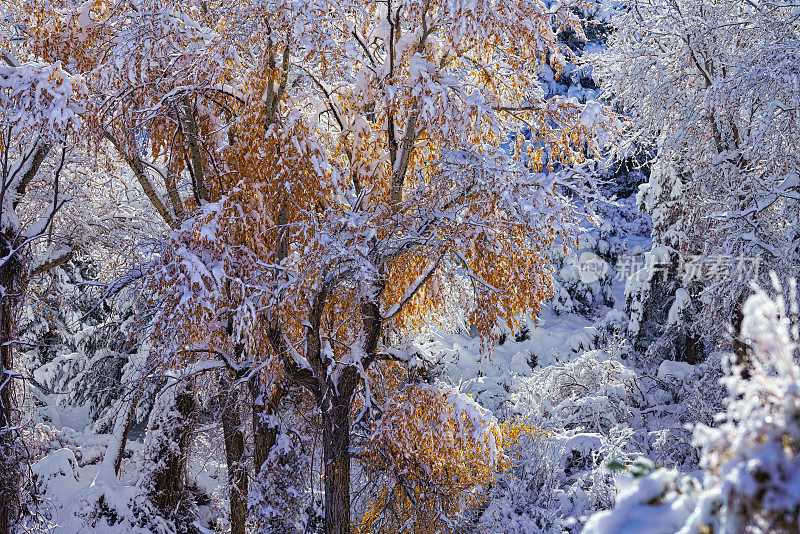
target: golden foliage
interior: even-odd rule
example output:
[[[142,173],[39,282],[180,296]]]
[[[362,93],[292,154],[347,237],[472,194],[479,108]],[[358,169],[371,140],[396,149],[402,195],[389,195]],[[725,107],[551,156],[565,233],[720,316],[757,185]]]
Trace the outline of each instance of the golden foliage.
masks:
[[[544,2],[406,2],[387,11],[387,2],[370,1],[354,7],[322,0],[228,3],[218,0],[178,3],[162,0],[74,2],[26,0],[24,9],[31,32],[27,53],[77,68],[95,97],[87,119],[98,145],[108,139],[156,203],[165,191],[169,206],[158,210],[173,229],[153,253],[144,277],[143,309],[134,332],[146,329],[158,350],[150,362],[164,369],[183,369],[209,357],[231,366],[247,362],[270,386],[291,378],[292,362],[313,378],[317,403],[347,370],[360,385],[375,366],[372,395],[382,411],[362,456],[368,474],[381,482],[361,526],[367,532],[436,532],[474,509],[495,473],[509,462],[503,450],[531,428],[499,425],[489,412],[451,388],[411,383],[397,364],[373,364],[394,339],[411,336],[427,323],[445,324],[460,311],[484,335],[502,318],[512,325],[522,313],[536,314],[553,289],[549,252],[556,242],[567,245],[580,217],[548,178],[534,174],[559,164],[574,165],[599,152],[598,129],[615,129],[615,118],[605,109],[588,121],[577,103],[562,99],[546,100],[536,89],[540,66],[547,61],[559,72],[568,52],[557,42],[557,31],[570,28],[580,33],[579,20],[567,6],[552,11]],[[532,133],[531,142],[519,134],[506,150],[507,134],[524,126]]]
[[[379,419],[359,460],[368,477],[376,483],[369,507],[358,525],[359,531],[367,533],[384,533],[406,532],[420,534],[454,532],[458,525],[478,510],[494,480],[495,474],[511,465],[522,446],[528,446],[546,437],[547,433],[524,421],[510,421],[500,425],[489,412],[479,406],[467,395],[445,386],[413,383],[408,383],[406,373],[396,364],[388,363],[376,367],[372,375],[371,386],[376,398],[382,401]],[[523,437],[527,438],[526,445],[520,444]]]
[[[459,403],[474,401],[452,398],[456,393],[429,386],[409,385],[398,392],[381,417],[385,420],[368,445],[362,461],[369,475],[386,481],[378,490],[372,501],[371,508],[362,519],[360,527],[363,532],[443,532],[481,502],[482,491],[492,482],[495,471],[503,466],[505,459],[498,447],[502,437],[500,428],[491,416],[477,420],[463,410]]]

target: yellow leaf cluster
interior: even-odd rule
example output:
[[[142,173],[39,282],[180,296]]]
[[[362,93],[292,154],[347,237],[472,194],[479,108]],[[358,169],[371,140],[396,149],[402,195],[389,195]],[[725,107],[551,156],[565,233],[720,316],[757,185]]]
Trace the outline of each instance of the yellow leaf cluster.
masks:
[[[495,419],[470,398],[450,388],[425,384],[398,383],[402,375],[398,367],[388,364],[374,375],[381,378],[373,384],[379,391],[377,397],[385,399],[380,418],[360,460],[366,473],[375,483],[369,509],[361,519],[359,527],[362,532],[377,533],[403,532],[418,533],[450,532],[452,526],[476,508],[482,501],[485,490],[492,484],[495,473],[507,465],[508,459],[501,448],[508,439]]]

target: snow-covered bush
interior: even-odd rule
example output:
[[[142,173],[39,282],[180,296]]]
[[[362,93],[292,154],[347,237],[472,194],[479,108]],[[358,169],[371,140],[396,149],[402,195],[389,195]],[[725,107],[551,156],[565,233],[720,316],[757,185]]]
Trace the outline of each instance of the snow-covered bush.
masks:
[[[598,205],[595,209],[601,220],[597,227],[579,237],[577,249],[566,252],[557,248],[553,250],[553,265],[555,273],[553,308],[558,314],[577,313],[589,316],[597,315],[605,306],[614,306],[613,288],[615,280],[622,281],[630,277],[634,266],[632,252],[648,245],[652,224],[649,216],[638,211],[634,197],[630,196]],[[621,180],[630,174],[636,174],[634,181],[638,183],[643,177],[641,173],[629,171],[613,178]],[[609,196],[616,196],[618,191],[614,184],[609,184]]]
[[[613,512],[601,512],[591,517],[583,531],[584,534],[606,534],[612,532],[618,534],[670,534],[680,531],[697,502],[699,491],[699,484],[694,478],[684,475],[673,469],[663,469],[655,470],[655,463],[645,458],[639,458],[629,467],[623,469],[627,473],[621,477],[620,488],[616,501],[616,507]]]
[[[711,423],[726,392],[718,382],[722,373],[720,353],[712,353],[702,364],[665,360],[656,368],[638,368],[631,345],[623,338],[628,317],[619,310],[612,310],[594,327],[572,329],[577,325],[573,316],[553,316],[546,312],[544,326],[532,327],[526,337],[507,337],[490,351],[480,352],[480,341],[460,334],[440,337],[437,342],[426,345],[430,357],[442,361],[440,372],[493,411],[503,421],[522,421],[548,432],[541,440],[522,440],[509,456],[514,460],[510,469],[498,477],[480,521],[488,532],[526,533],[579,531],[590,515],[611,506],[620,487],[609,468],[617,463],[630,463],[639,455],[647,455],[660,465],[689,470],[697,470],[699,457],[687,425],[699,422]],[[569,340],[580,338],[600,349],[569,351]],[[544,350],[554,350],[554,359],[537,358]],[[554,344],[552,338],[560,338],[562,344]],[[575,331],[571,336],[561,333]]]
[[[133,311],[133,297],[129,291],[120,292],[115,300],[104,301],[95,279],[98,266],[91,258],[84,257],[70,261],[55,268],[32,284],[36,288],[27,302],[20,325],[21,337],[30,343],[20,355],[21,365],[33,377],[39,404],[43,407],[37,413],[44,421],[57,427],[68,426],[97,433],[110,432],[117,412],[119,399],[124,395],[127,379],[134,371],[131,357],[140,348],[132,340],[130,322]],[[143,426],[146,421],[155,396],[156,384],[150,384],[141,399],[134,420]]]
[[[604,257],[608,257],[612,246],[606,241],[597,237],[591,233],[584,233],[579,238],[578,249],[567,254],[558,246],[553,249],[553,264],[556,275],[554,289],[553,308],[556,313],[579,313],[587,315],[597,311],[601,306],[611,306],[613,302],[611,291],[612,278],[609,266]]]
[[[39,459],[31,465],[29,489],[33,498],[25,503],[27,508],[22,526],[24,532],[91,533],[105,533],[113,530],[138,534],[173,533],[172,525],[163,519],[148,501],[146,491],[136,484],[125,484],[102,473],[105,454],[114,440],[115,436],[83,434],[68,427],[60,429],[44,424],[35,424],[26,439],[32,456]],[[130,441],[127,447],[141,457],[141,443]]]
[[[703,467],[715,475],[713,481],[721,506],[718,516],[720,526],[732,531],[746,526],[771,532],[797,532],[800,527],[800,393],[800,367],[798,363],[798,304],[796,298],[796,288],[792,287],[789,305],[780,295],[772,300],[761,290],[747,300],[741,332],[749,344],[749,379],[743,379],[742,370],[733,365],[725,380],[731,395],[721,424],[715,428],[699,426],[696,439],[703,449]],[[697,525],[711,518],[698,517]]]
[[[798,532],[800,526],[800,378],[798,359],[798,306],[795,286],[792,282],[790,302],[786,303],[781,295],[771,298],[760,290],[746,301],[741,334],[748,344],[747,374],[739,365],[730,363],[723,381],[729,392],[724,412],[718,415],[719,423],[715,428],[700,423],[695,430],[695,442],[702,451],[703,483],[674,471],[661,469],[633,478],[619,495],[615,510],[599,513],[590,520],[585,531],[589,534],[614,531],[635,533],[644,532],[684,533],[723,532]]]
[[[622,442],[629,434],[613,432],[614,440],[600,434],[559,429],[541,435],[531,434],[521,437],[517,445],[508,450],[513,465],[505,472],[498,475],[496,485],[490,489],[488,505],[480,518],[480,524],[489,532],[514,534],[577,532],[588,514],[611,507],[615,493],[614,480],[605,467],[612,462],[625,461],[632,458],[622,449]]]
[[[255,532],[259,534],[283,534],[314,533],[315,529],[309,527],[310,518],[309,508],[313,509],[308,488],[308,475],[310,468],[309,444],[304,442],[304,438],[293,430],[281,426],[278,430],[275,444],[270,450],[267,462],[268,468],[261,470],[259,479],[254,481],[254,486],[249,493],[248,505],[250,509]]]
[[[609,463],[632,460],[637,452],[646,450],[647,434],[639,408],[645,400],[638,385],[636,372],[619,359],[619,350],[612,346],[609,351],[590,350],[568,361],[534,368],[526,375],[516,375],[505,394],[497,391],[496,396],[506,398],[496,412],[509,421],[523,420],[526,424],[546,431],[545,435],[525,436],[508,452],[513,461],[510,469],[498,477],[496,486],[491,489],[489,502],[480,522],[488,531],[521,534],[547,532],[578,531],[588,515],[611,506],[616,492],[614,479],[605,468]],[[469,390],[475,392],[477,386],[488,387],[488,381],[467,383]],[[487,398],[486,393],[478,391],[477,398]],[[533,331],[534,339],[540,331]]]
[[[573,361],[538,369],[532,378],[520,383],[511,397],[520,412],[541,414],[543,418],[551,418],[567,429],[579,429],[589,432],[607,432],[616,425],[623,423],[639,426],[643,425],[640,408],[644,400],[636,380],[636,373],[607,351],[593,350],[584,353]]]

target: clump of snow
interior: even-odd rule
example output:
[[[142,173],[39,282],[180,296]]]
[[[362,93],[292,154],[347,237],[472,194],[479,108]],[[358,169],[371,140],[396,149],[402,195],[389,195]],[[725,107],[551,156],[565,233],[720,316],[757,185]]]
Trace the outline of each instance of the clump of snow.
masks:
[[[667,321],[669,326],[675,326],[681,324],[685,319],[685,314],[691,307],[691,298],[689,292],[683,288],[678,288],[675,293],[675,299],[669,311]]]
[[[13,66],[0,66],[0,112],[4,119],[4,123],[15,137],[42,136],[47,140],[55,140],[61,138],[67,128],[80,123],[80,116],[83,111],[83,100],[88,92],[83,77],[70,75],[59,63],[52,64],[31,62]]]
[[[685,362],[680,362],[665,360],[659,366],[657,373],[657,377],[662,380],[675,379],[684,382],[696,375],[698,371],[697,367]]]

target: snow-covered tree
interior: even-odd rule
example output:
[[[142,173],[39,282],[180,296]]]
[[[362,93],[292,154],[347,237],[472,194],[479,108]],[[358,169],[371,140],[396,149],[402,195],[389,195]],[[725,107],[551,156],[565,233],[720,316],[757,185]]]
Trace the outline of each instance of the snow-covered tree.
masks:
[[[126,220],[129,228],[113,219],[118,250],[129,252],[105,264],[104,280],[126,273],[110,283],[101,298],[119,297],[144,271],[139,264],[146,263],[149,250],[136,247],[141,241],[162,235],[171,227],[176,229],[189,212],[211,199],[209,181],[219,180],[222,172],[217,165],[220,123],[230,119],[229,101],[233,87],[223,85],[234,54],[235,36],[242,37],[244,29],[235,24],[233,34],[214,31],[225,26],[224,19],[210,20],[206,3],[162,2],[87,2],[27,0],[17,7],[15,23],[21,29],[23,46],[28,54],[69,66],[71,72],[80,73],[90,97],[84,109],[84,128],[89,144],[85,166],[117,176],[123,191],[115,191],[114,216]],[[114,450],[107,451],[116,458],[114,470],[119,471],[130,428],[135,420],[146,419],[149,403],[138,404],[159,374],[136,368],[132,361],[109,360],[92,353],[95,363],[124,363],[123,383],[119,384],[106,426],[119,430]],[[153,493],[170,490],[171,481],[181,478],[181,462],[167,460],[155,466],[167,469],[165,473],[152,473]],[[137,354],[140,342],[134,329],[123,328],[130,351]],[[175,430],[172,445],[182,447],[192,443]],[[216,16],[230,7],[212,3]],[[72,387],[89,386],[92,380],[71,383]],[[93,379],[103,375],[81,373],[80,378]],[[218,197],[224,187],[218,182],[213,190]],[[85,368],[86,362],[78,357],[77,366]],[[180,451],[175,458],[183,458],[189,451]],[[102,255],[104,260],[115,254],[105,251]]]
[[[657,152],[649,183],[640,190],[640,203],[652,214],[654,225],[654,263],[628,293],[637,316],[632,334],[643,337],[638,345],[664,345],[653,340],[662,335],[678,337],[678,346],[664,352],[693,352],[699,332],[660,332],[671,309],[680,304],[712,344],[723,341],[726,325],[740,322],[742,304],[749,280],[765,281],[766,272],[774,269],[783,279],[796,273],[798,262],[798,177],[800,162],[796,154],[800,122],[797,115],[798,33],[797,3],[733,0],[637,0],[629,3],[607,2],[607,8],[615,11],[607,52],[595,55],[595,72],[622,111],[631,114],[631,138],[642,143],[654,142]],[[691,307],[677,297],[679,289],[692,298]]]
[[[120,398],[126,394],[127,377],[131,371],[132,355],[138,351],[134,333],[129,328],[133,315],[134,293],[128,290],[113,300],[102,300],[105,289],[98,279],[102,274],[101,264],[108,261],[108,256],[99,257],[101,251],[95,250],[96,260],[80,252],[74,258],[31,280],[18,330],[20,340],[17,361],[31,378],[31,384],[43,407],[42,419],[57,427],[61,426],[61,415],[78,410],[86,410],[86,430],[96,433],[110,432],[116,418]],[[151,402],[143,402],[136,414],[136,423],[145,423]]]
[[[13,355],[21,346],[30,354],[38,352],[18,343],[13,326],[30,290],[63,285],[65,270],[51,275],[47,272],[80,255],[101,257],[96,274],[103,280],[137,260],[131,257],[129,244],[151,231],[147,219],[148,205],[138,202],[125,180],[118,180],[104,147],[95,142],[101,137],[102,114],[97,114],[99,74],[96,70],[102,51],[96,46],[107,36],[92,25],[92,17],[109,5],[31,0],[0,3],[0,50],[3,62],[1,78],[3,170],[0,209],[2,292],[1,312],[2,379],[0,386],[2,402],[1,439],[18,438],[21,420],[16,404],[22,395],[21,380],[28,377],[15,366]],[[72,386],[60,396],[62,401],[86,401],[99,426],[109,425],[107,401],[123,394],[101,380],[122,370],[126,360],[112,357],[116,352],[128,353],[123,333],[111,332],[112,343],[104,343],[95,316],[75,318],[67,301],[49,302],[33,299],[28,302],[36,313],[24,326],[36,329],[45,323],[56,329],[51,353],[44,358],[66,358],[68,353],[54,354],[70,346],[81,355],[62,366],[42,360],[53,372],[41,369],[54,386]],[[10,493],[0,518],[0,530],[7,528],[8,518],[16,515],[14,501]],[[2,465],[22,466],[10,441]],[[119,327],[125,318],[110,317],[103,330]],[[83,300],[77,307],[88,311],[103,306]],[[59,317],[47,316],[47,308],[58,310]],[[64,299],[58,290],[45,298]],[[17,475],[1,478],[13,486]],[[107,296],[118,293],[120,286],[111,288]],[[30,276],[36,276],[35,289],[29,284]],[[104,355],[99,346],[109,349]]]
[[[70,233],[54,227],[54,222],[62,222],[60,210],[79,186],[72,178],[74,151],[70,138],[80,126],[80,115],[87,92],[82,79],[67,72],[62,65],[19,58],[12,52],[14,28],[1,10],[0,23],[4,28],[0,40],[4,63],[0,68],[0,157],[3,161],[0,179],[0,449],[4,452],[0,461],[0,494],[4,503],[0,510],[0,532],[7,533],[17,518],[18,484],[23,452],[19,439],[21,418],[17,405],[21,382],[14,361],[15,327],[30,274],[43,271],[69,259],[73,249],[69,241]]]
[[[147,461],[143,484],[150,493],[150,497],[157,510],[177,524],[186,523],[192,512],[194,505],[187,481],[187,454],[189,443],[194,437],[192,430],[196,427],[198,416],[198,407],[191,390],[193,385],[189,379],[185,381],[171,381],[160,393],[151,413],[145,444],[145,457]]]
[[[561,70],[567,49],[557,42],[556,29],[582,30],[569,2],[556,5],[508,1],[490,3],[384,2],[350,4],[319,2],[254,4],[251,11],[226,11],[226,5],[206,2],[196,16],[243,50],[214,71],[232,90],[213,111],[220,129],[196,130],[208,155],[218,161],[198,214],[188,219],[165,240],[148,274],[149,319],[163,367],[225,366],[233,384],[248,383],[256,412],[268,412],[275,392],[301,387],[312,397],[321,418],[326,532],[350,532],[351,432],[358,427],[379,429],[415,412],[413,385],[393,384],[385,405],[377,401],[366,379],[371,367],[384,360],[405,367],[416,361],[404,340],[426,321],[444,322],[456,307],[464,308],[477,332],[488,332],[501,316],[513,323],[520,312],[537,312],[551,291],[550,250],[557,238],[568,244],[580,222],[575,206],[559,189],[590,155],[597,155],[619,128],[616,119],[595,101],[584,104],[558,96],[546,100],[536,81],[542,60]],[[464,424],[453,423],[454,437],[440,453],[458,455],[464,443],[486,450],[474,486],[485,484],[502,457],[491,418],[454,393],[432,385],[426,417],[467,418]],[[256,474],[262,469],[275,430],[254,416]],[[232,465],[242,465],[241,435],[227,444]],[[387,456],[387,473],[407,461],[424,462],[424,458]],[[507,133],[525,126],[533,133],[503,147]],[[403,489],[403,478],[387,477],[386,496]],[[237,511],[232,517],[233,532],[240,532],[245,522]],[[416,439],[387,427],[380,435]],[[237,477],[235,490],[246,495],[246,477]],[[548,173],[556,165],[566,165],[570,172]]]

